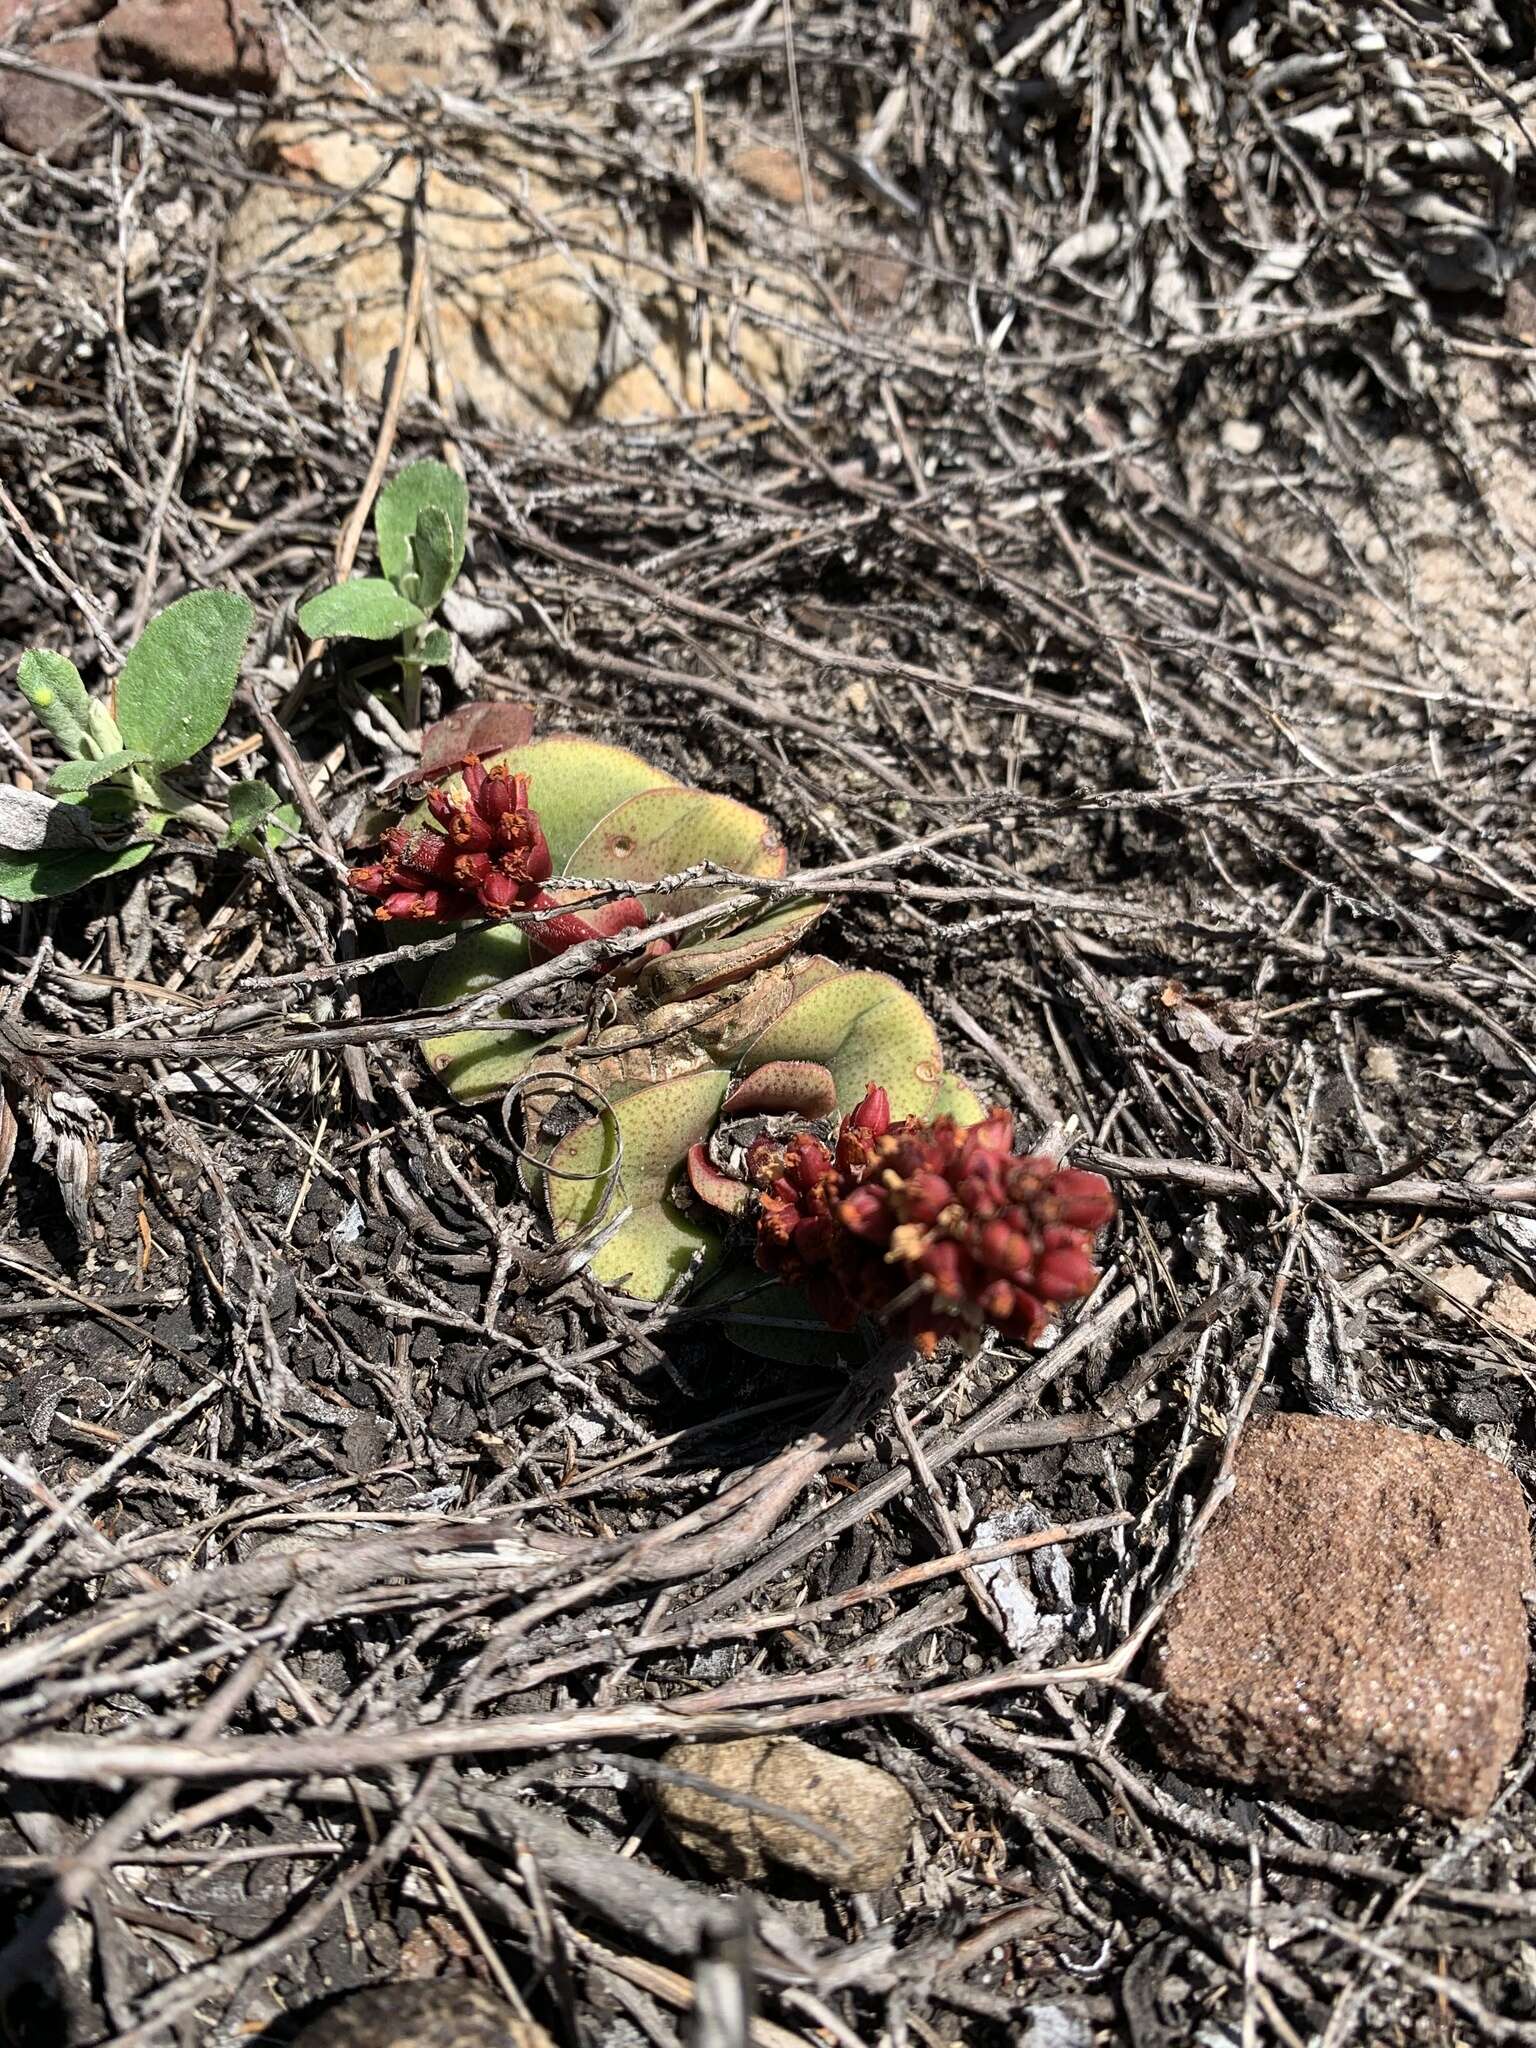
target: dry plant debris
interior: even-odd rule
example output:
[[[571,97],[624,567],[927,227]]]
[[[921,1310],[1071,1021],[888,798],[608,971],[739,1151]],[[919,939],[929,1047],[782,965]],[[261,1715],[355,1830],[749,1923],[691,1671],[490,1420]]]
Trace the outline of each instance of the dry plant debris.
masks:
[[[526,0],[437,81],[352,58],[332,15],[277,10],[302,86],[269,103],[89,76],[75,161],[0,153],[0,749],[13,788],[40,789],[59,761],[17,686],[23,648],[66,654],[100,694],[149,619],[192,589],[237,588],[258,619],[243,687],[193,792],[212,806],[255,776],[296,810],[297,843],[222,847],[170,828],[139,866],[0,928],[0,1477],[9,1524],[0,1566],[5,2022],[17,2041],[138,2048],[296,2032],[323,2000],[420,1964],[512,1994],[567,2048],[682,2042],[725,1981],[749,1986],[769,2043],[1516,2043],[1536,2038],[1527,1949],[1536,1843],[1528,1733],[1485,1821],[1389,1825],[1186,1779],[1145,1739],[1141,1645],[1209,1523],[1209,1460],[1274,1409],[1363,1419],[1470,1446],[1532,1482],[1531,1340],[1472,1307],[1448,1322],[1423,1297],[1446,1264],[1530,1286],[1536,1253],[1529,469],[1533,37],[1517,9],[1162,5],[746,0],[579,15]],[[736,1359],[699,1306],[619,1295],[544,1229],[503,1125],[438,1089],[418,1042],[482,1020],[408,1006],[439,942],[364,921],[345,878],[414,752],[348,647],[302,668],[297,605],[347,573],[377,485],[414,457],[464,474],[473,541],[442,614],[461,651],[422,694],[512,701],[778,820],[829,958],[904,981],[937,1022],[946,1064],[1120,1198],[1103,1284],[1039,1353],[1002,1340],[880,1380]],[[681,1866],[654,1816],[660,1758],[674,1743],[790,1736],[891,1772],[917,1807],[909,1866],[879,1900],[755,1887],[741,1923]],[[550,376],[507,349],[530,403],[496,412],[472,380],[481,217],[516,228],[485,266],[544,264],[581,344]],[[235,223],[317,122],[330,140],[304,194],[315,265],[367,257],[377,294],[344,307],[277,238],[242,266]],[[520,1029],[587,1024],[590,988],[562,957],[520,998]],[[668,417],[621,425],[610,390],[642,368],[668,393]],[[795,165],[770,187],[731,168],[764,148]],[[1039,1615],[988,1590],[1001,1550]],[[38,77],[7,23],[0,78]],[[747,394],[709,410],[706,364]]]

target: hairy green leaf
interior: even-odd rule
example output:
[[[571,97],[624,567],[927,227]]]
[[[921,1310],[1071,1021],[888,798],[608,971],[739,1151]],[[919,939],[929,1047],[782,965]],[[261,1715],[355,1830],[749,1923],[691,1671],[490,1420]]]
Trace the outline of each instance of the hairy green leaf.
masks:
[[[72,757],[82,752],[90,725],[91,701],[77,669],[69,658],[52,650],[32,649],[24,654],[18,670],[18,688],[60,747]]]
[[[386,578],[399,590],[405,576],[418,566],[412,557],[411,538],[419,531],[422,514],[430,509],[445,517],[449,531],[449,568],[444,589],[458,576],[464,555],[468,518],[468,492],[462,477],[440,461],[424,460],[413,463],[395,477],[380,494],[373,511],[380,563]]]
[[[418,514],[411,545],[417,582],[413,597],[423,611],[431,614],[450,585],[457,570],[454,534],[447,514],[437,505],[426,505]]]
[[[138,751],[121,749],[93,760],[77,759],[61,764],[49,778],[48,789],[54,796],[82,792],[144,761],[146,757]]]
[[[385,642],[424,622],[426,614],[383,578],[359,578],[323,591],[299,607],[299,626],[312,638],[354,638]]]
[[[173,766],[189,760],[215,737],[229,710],[254,615],[250,602],[234,592],[202,591],[179,599],[150,622],[128,655],[117,685],[116,714],[122,746],[158,763]]]
[[[236,782],[229,794],[226,844],[253,847],[263,843],[276,847],[300,830],[301,822],[295,807],[283,801],[277,792],[259,779]]]
[[[450,664],[453,656],[453,636],[443,627],[433,627],[418,644],[415,658],[425,666],[446,666]]]
[[[137,867],[153,849],[152,842],[137,842],[115,850],[32,854],[21,854],[0,850],[0,898],[24,903],[66,894],[108,875]]]

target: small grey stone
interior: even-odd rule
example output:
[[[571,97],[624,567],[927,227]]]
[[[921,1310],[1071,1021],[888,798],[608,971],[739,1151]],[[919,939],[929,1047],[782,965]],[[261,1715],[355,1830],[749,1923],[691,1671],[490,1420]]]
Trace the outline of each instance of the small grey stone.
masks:
[[[1241,456],[1250,457],[1255,455],[1264,447],[1265,433],[1263,426],[1257,422],[1245,419],[1232,419],[1223,423],[1220,432],[1221,443],[1229,452]]]

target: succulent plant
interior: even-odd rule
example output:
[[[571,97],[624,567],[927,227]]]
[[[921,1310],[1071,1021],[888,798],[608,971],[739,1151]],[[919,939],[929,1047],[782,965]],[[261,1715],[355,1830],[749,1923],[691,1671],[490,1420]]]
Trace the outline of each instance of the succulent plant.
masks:
[[[772,823],[743,803],[684,785],[625,750],[559,734],[465,764],[385,838],[384,858],[353,877],[384,917],[508,917],[469,935],[434,966],[421,993],[427,1006],[450,1006],[583,939],[654,922],[722,904],[722,913],[646,950],[638,967],[607,988],[589,1023],[553,1038],[506,1026],[447,1032],[424,1042],[429,1066],[463,1100],[510,1096],[521,1124],[527,1186],[543,1197],[557,1239],[585,1243],[593,1277],[642,1300],[668,1299],[688,1287],[717,1308],[739,1343],[772,1356],[806,1357],[818,1330],[849,1331],[867,1312],[929,1350],[944,1335],[971,1340],[985,1323],[1032,1342],[1057,1303],[1092,1290],[1092,1242],[1114,1207],[1101,1179],[1014,1154],[1012,1123],[944,1069],[936,1030],[917,999],[884,973],[848,969],[800,947],[825,906],[783,895],[742,913],[740,877],[782,878],[786,851]]]

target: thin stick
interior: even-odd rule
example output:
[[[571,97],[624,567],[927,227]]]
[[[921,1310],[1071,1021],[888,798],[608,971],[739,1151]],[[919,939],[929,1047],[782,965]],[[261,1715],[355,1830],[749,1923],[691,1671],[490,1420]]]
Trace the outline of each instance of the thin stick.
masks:
[[[411,266],[398,348],[383,410],[373,459],[354,509],[338,540],[336,552],[336,581],[344,582],[352,569],[364,530],[392,453],[418,331],[429,263],[425,224],[425,169],[418,176],[417,191],[410,216]]]

